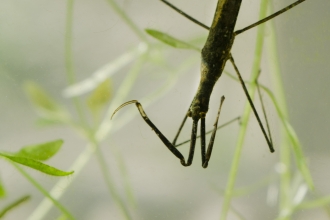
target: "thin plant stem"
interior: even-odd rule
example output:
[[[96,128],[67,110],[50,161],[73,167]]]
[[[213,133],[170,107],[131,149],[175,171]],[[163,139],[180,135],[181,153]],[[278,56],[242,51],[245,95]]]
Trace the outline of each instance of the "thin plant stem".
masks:
[[[70,85],[74,84],[76,80],[75,79],[73,60],[72,45],[72,38],[73,16],[74,0],[69,0],[67,4],[66,32],[65,45],[66,57],[65,55],[66,61],[67,76]],[[114,201],[120,209],[125,217],[125,219],[131,219],[128,211],[125,205],[117,194],[112,180],[109,171],[106,167],[105,161],[101,154],[100,150],[98,148],[98,142],[96,142],[94,137],[91,137],[94,135],[89,135],[89,138],[92,139],[92,148],[96,148],[97,153],[97,157],[100,164],[103,176],[108,187],[112,197]],[[86,122],[80,102],[75,96],[73,100],[81,122],[87,133],[89,129]],[[126,21],[130,21],[126,17]]]
[[[247,128],[248,123],[251,111],[251,108],[248,102],[245,105],[243,114],[241,120],[241,126],[239,134],[230,171],[226,189],[225,190],[225,194],[220,217],[221,220],[226,220],[227,216],[229,210],[232,197],[233,197],[235,184],[239,167],[240,160]],[[253,64],[251,77],[250,78],[250,82],[255,82],[259,72],[259,70],[261,59],[263,44],[264,29],[264,25],[259,25],[258,27],[257,34],[256,45]],[[259,16],[260,20],[266,16],[267,10],[268,0],[261,1],[261,3]],[[256,87],[255,83],[254,83],[249,86],[249,93],[252,99],[256,91]]]
[[[280,146],[280,166],[284,168],[280,171],[280,187],[279,194],[280,192],[279,209],[279,219],[283,220],[290,219],[289,217],[291,204],[291,189],[290,185],[291,181],[291,160],[290,153],[289,138],[285,129],[283,125],[281,125],[280,128],[281,141]],[[282,85],[282,80],[279,67],[278,54],[276,47],[276,37],[274,33],[274,25],[270,22],[271,30],[271,41],[269,44],[269,56],[272,61],[272,81],[273,83],[275,96],[279,104],[280,111],[287,120],[289,121],[283,84]]]
[[[125,204],[121,198],[118,194],[116,188],[115,189],[115,184],[112,178],[110,171],[107,166],[106,161],[99,146],[98,145],[97,141],[93,138],[93,148],[97,149],[96,150],[96,153],[97,159],[101,168],[101,169],[105,182],[113,200],[120,210],[125,218],[125,219],[129,220],[132,219],[132,218]]]
[[[73,181],[78,176],[94,153],[94,149],[92,149],[92,146],[89,142],[85,148],[85,149],[75,160],[69,169],[69,170],[73,170],[75,171],[74,175],[70,175],[70,181],[64,178],[60,178],[58,182],[52,188],[49,193],[54,199],[60,199],[62,196],[66,191]],[[43,219],[48,212],[52,207],[53,203],[46,198],[44,198],[40,204],[38,206],[27,219],[28,220],[39,220]]]
[[[126,14],[118,5],[114,0],[106,0],[113,9],[120,17],[140,39],[146,43],[148,43],[147,37],[146,36],[143,31],[141,31],[138,27]]]
[[[31,198],[31,196],[27,195],[28,196],[24,196],[16,201],[10,204],[2,210],[0,212],[0,219],[4,217],[7,213],[8,212],[13,209],[25,202]]]
[[[16,169],[31,183],[47,198],[64,214],[70,219],[75,219],[72,215],[66,208],[50,195],[46,189],[45,189],[40,185],[26,172],[16,163],[15,162],[11,162]],[[68,181],[68,179],[65,180]]]
[[[137,203],[133,192],[133,189],[130,183],[131,182],[129,176],[128,170],[125,163],[124,158],[123,158],[121,153],[118,148],[114,145],[113,144],[111,151],[114,156],[115,160],[116,158],[116,163],[118,164],[118,168],[122,177],[122,184],[128,201],[131,208],[132,207],[135,211],[137,207]]]
[[[282,172],[280,172],[280,184],[279,219],[284,220],[290,219],[290,215],[294,212],[294,208],[293,203],[291,196],[291,182],[291,178],[292,174],[290,173],[292,161],[291,163],[291,152],[290,150],[292,146],[297,166],[302,175],[310,190],[314,190],[314,184],[304,156],[302,152],[301,146],[298,139],[288,125],[288,123],[282,123],[280,127],[281,131],[280,160],[281,167],[283,167]],[[273,22],[268,23],[270,31],[270,35],[267,42],[267,49],[269,60],[271,60],[271,75],[276,99],[279,104],[278,105],[279,110],[282,114],[281,119],[285,118],[285,121],[289,121],[289,115],[288,113],[283,82],[280,71],[278,56],[277,45],[277,40],[275,34],[275,30]]]
[[[291,205],[291,196],[290,192],[291,190],[290,186],[291,180],[291,162],[290,153],[289,138],[283,124],[281,124],[280,129],[281,142],[280,143],[280,166],[284,168],[281,170],[280,174],[279,207],[279,218],[283,220],[290,218],[287,215],[285,210],[288,210]],[[274,30],[274,26],[272,22],[269,25],[271,30],[269,46],[269,56],[271,61],[271,73],[275,96],[278,103],[278,106],[283,116],[288,120],[288,114],[285,96],[284,89],[281,76],[279,67],[278,54],[276,47],[276,38]]]
[[[74,68],[72,45],[73,27],[74,4],[74,0],[68,0],[67,3],[66,19],[65,36],[65,63],[67,80],[69,85],[71,85],[75,83],[76,82],[76,78]],[[76,110],[78,114],[79,120],[80,121],[82,126],[86,129],[88,128],[86,120],[84,116],[81,104],[78,98],[72,98]]]
[[[66,14],[66,20],[65,25],[66,23],[65,32],[65,63],[67,80],[69,84],[73,84],[76,80],[74,72],[73,56],[72,45],[73,25],[73,20],[74,4],[74,0],[68,0],[66,5],[67,9]]]

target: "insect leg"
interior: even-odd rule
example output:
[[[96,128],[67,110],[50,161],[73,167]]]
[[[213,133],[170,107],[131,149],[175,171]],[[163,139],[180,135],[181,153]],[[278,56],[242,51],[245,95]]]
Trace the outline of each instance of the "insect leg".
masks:
[[[201,126],[200,130],[201,144],[201,151],[202,167],[205,162],[206,146],[205,135],[206,137],[205,122],[205,117],[204,117],[202,118],[201,119]]]
[[[240,121],[240,117],[239,116],[223,124],[218,127],[217,126],[217,130],[221,129],[221,128],[225,127],[230,124],[236,121],[238,122]],[[187,141],[184,141],[176,145],[175,146],[175,147],[179,147],[191,141],[189,140],[185,140]],[[209,131],[205,133],[206,135],[211,133],[212,132],[214,131],[212,130]],[[202,137],[200,136],[200,135],[196,137],[198,138]]]
[[[159,0],[161,1],[179,13],[193,22],[204,28],[208,30],[211,29],[206,25],[205,25],[192,17],[186,13],[176,7],[172,4],[165,0]]]
[[[188,159],[186,164],[183,164],[181,160],[181,163],[184,166],[190,166],[192,164],[195,148],[197,134],[198,120],[193,120],[193,124],[192,128],[191,137],[190,147]]]
[[[115,113],[125,106],[131,104],[135,104],[140,114],[144,120],[152,129],[161,140],[164,144],[176,157],[180,159],[180,161],[183,166],[187,166],[191,165],[193,158],[195,146],[197,129],[198,124],[198,120],[194,120],[193,123],[192,133],[191,138],[191,142],[189,155],[187,163],[186,163],[183,155],[177,150],[175,146],[171,144],[171,143],[160,131],[151,121],[146,114],[141,104],[136,100],[132,100],[123,104],[117,108],[114,112],[111,117],[112,118]]]
[[[275,152],[274,151],[273,145],[271,141],[268,137],[265,130],[263,125],[257,112],[250,96],[248,92],[244,82],[238,69],[231,54],[229,58],[234,67],[235,70],[238,76],[240,82],[243,88],[245,94],[255,115],[256,117],[263,134],[266,140],[268,145],[271,152]]]
[[[176,142],[178,138],[185,123],[188,117],[188,115],[186,114],[181,124],[175,137],[172,142],[172,145],[175,146],[176,144]]]
[[[221,98],[220,107],[219,107],[215,123],[214,124],[214,128],[209,142],[208,147],[206,154],[205,153],[205,148],[203,153],[203,150],[202,153],[202,164],[203,168],[207,168],[208,164],[209,161],[211,156],[214,143],[214,141],[216,134],[218,125],[218,121],[220,114],[223,102],[224,102],[225,98],[223,95]],[[205,118],[202,118],[202,120],[201,124],[204,124],[204,140],[205,138]],[[203,136],[201,136],[201,139],[203,139]],[[205,140],[204,143],[205,145]],[[202,128],[202,125],[201,126]]]
[[[260,88],[260,86],[258,82],[258,78],[256,78],[255,84],[256,82],[259,98],[261,103],[262,109],[264,116],[267,128],[269,138],[271,143],[273,143],[271,134],[270,129],[270,128],[266,112],[263,100],[262,99]],[[260,71],[259,72],[260,74]]]
[[[301,3],[305,1],[306,0],[298,0],[290,5],[276,12],[271,15],[270,15],[263,19],[244,28],[240,30],[234,31],[235,35],[237,35],[246,31],[263,23],[268,21],[277,16],[285,12]]]

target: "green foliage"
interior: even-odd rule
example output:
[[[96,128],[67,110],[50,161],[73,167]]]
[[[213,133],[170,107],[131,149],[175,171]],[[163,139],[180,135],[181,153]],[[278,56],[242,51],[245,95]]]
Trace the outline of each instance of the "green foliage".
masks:
[[[295,159],[297,166],[310,189],[314,189],[314,184],[305,158],[302,149],[299,139],[290,123],[285,115],[281,109],[281,107],[275,96],[271,90],[265,86],[261,85],[259,85],[266,93],[269,97],[273,103],[274,106],[280,119],[284,129],[285,129],[286,134],[289,138],[290,143],[293,148],[293,151]],[[239,79],[228,72],[226,70],[224,73],[232,79],[236,81],[239,81]],[[244,82],[249,84],[253,84],[255,83],[248,82]]]
[[[68,172],[64,171],[58,169],[48,165],[41,162],[50,158],[56,154],[59,150],[63,144],[63,140],[57,140],[53,141],[40,144],[26,146],[16,153],[8,153],[0,152],[0,156],[4,157],[12,161],[29,167],[37,170],[46,174],[57,176],[65,176],[69,175],[73,173],[73,171]]]
[[[25,90],[33,104],[41,109],[42,109],[49,112],[58,112],[60,108],[59,107],[57,103],[43,90],[41,86],[40,87],[37,83],[30,81],[29,81],[25,83]]]
[[[106,79],[105,81],[99,84],[97,88],[94,89],[94,90],[87,99],[87,104],[92,113],[94,117],[97,117],[100,111],[103,108],[107,105],[111,98],[112,94],[112,88],[110,79]]]
[[[68,172],[62,171],[51,166],[45,164],[36,160],[29,158],[24,157],[12,156],[6,154],[0,153],[0,155],[11,160],[15,162],[29,167],[37,170],[46,174],[57,176],[66,176],[71,174],[75,171]]]
[[[51,96],[47,94],[45,90],[35,82],[29,81],[24,84],[24,89],[31,102],[36,109],[39,114],[49,122],[53,123],[57,122],[61,122],[67,120],[68,116],[68,114]]]
[[[169,45],[175,48],[184,49],[190,49],[200,51],[200,49],[190,44],[183,41],[177,39],[165,33],[152,29],[146,29],[145,31],[151,36],[163,42],[164,43]]]
[[[128,59],[126,55],[103,68],[100,72],[115,72],[132,61],[137,60],[129,72],[128,76],[120,86],[110,106],[106,108],[112,98],[112,88],[110,78],[99,84],[107,76],[99,79],[91,88],[89,83],[96,78],[90,77],[90,82],[84,84],[93,92],[85,99],[81,96],[87,89],[65,97],[70,97],[75,110],[74,114],[79,116],[78,120],[73,122],[67,110],[52,97],[36,82],[26,82],[24,86],[26,93],[40,117],[38,123],[44,125],[65,124],[83,134],[86,141],[86,148],[81,155],[75,155],[73,166],[77,170],[75,177],[81,171],[95,151],[97,155],[97,159],[100,165],[104,180],[109,190],[111,198],[125,219],[132,219],[130,211],[137,206],[133,194],[132,188],[129,184],[128,172],[119,153],[115,156],[120,174],[114,178],[109,169],[99,147],[112,128],[119,129],[127,123],[137,112],[127,114],[114,126],[108,121],[115,106],[121,104],[127,97],[142,67],[146,62],[161,65],[166,69],[166,62],[163,58],[164,51],[156,49],[157,44],[150,44],[144,32],[140,30],[118,5],[112,0],[106,0],[140,39],[145,48],[138,53],[128,52]],[[57,220],[74,219],[57,200],[61,197],[67,187],[63,187],[63,191],[57,192],[45,190],[31,177],[19,165],[27,166],[49,175],[58,176],[69,176],[73,171],[66,172],[41,162],[53,157],[60,149],[63,143],[62,139],[44,143],[26,146],[15,153],[6,153],[0,152],[0,156],[9,159],[19,171],[48,199],[61,210],[63,215]],[[290,194],[285,205],[279,205],[282,210],[287,211],[290,215],[299,209],[326,206],[330,201],[330,197],[321,197],[306,202],[304,193],[299,203],[293,204],[293,197],[298,194],[300,188],[307,187],[306,183],[312,190],[314,185],[298,138],[283,111],[283,107],[279,105],[274,96],[268,89],[264,88],[271,98],[284,128],[284,132],[288,137],[288,145],[293,146],[293,152],[298,170],[304,178],[296,187],[284,188],[282,182],[286,182],[293,185],[291,172],[285,177],[278,175],[281,182],[278,190],[283,194]],[[229,177],[227,187],[224,191],[222,219],[226,219],[228,211],[231,207],[232,198],[249,194],[275,180],[269,177],[253,185],[236,189],[235,183],[238,173],[241,155],[251,107],[247,106],[243,114],[243,120]],[[76,85],[74,73],[73,53],[72,49],[73,7],[74,1],[70,0],[67,3],[68,9],[67,14],[65,40],[65,55],[68,81],[70,86]],[[145,29],[146,33],[160,41],[175,48],[184,49],[190,49],[200,52],[200,49],[189,43],[182,41],[162,32],[151,29]],[[255,55],[253,77],[260,67],[260,63],[263,38],[262,34],[258,34],[257,46]],[[95,119],[99,118],[101,112],[106,110],[105,118],[94,126],[90,125],[85,114],[88,110]],[[151,100],[157,100],[166,89],[163,88],[146,98],[144,104]],[[0,216],[27,199],[23,197],[5,208],[4,211],[0,211]],[[40,205],[35,211],[37,216],[44,216],[50,208]],[[6,195],[4,186],[0,183],[0,198]],[[178,75],[186,70],[170,71]],[[289,164],[282,162],[287,170],[291,170]],[[87,103],[88,109],[83,109],[84,103]],[[55,189],[62,185],[60,183],[55,185]],[[177,75],[170,78],[176,80]],[[268,7],[260,7],[264,10]],[[117,182],[121,186],[116,187]],[[125,193],[119,193],[122,189]],[[163,85],[172,84],[167,82]],[[191,67],[192,65],[184,64]]]
[[[30,198],[30,196],[24,196],[20,198],[12,203],[8,205],[0,211],[0,218],[4,217],[7,212],[17,207],[21,204],[29,200]]]
[[[62,215],[55,220],[68,220],[69,219],[66,215]]]
[[[6,196],[6,192],[4,186],[0,180],[0,198],[2,198]]]
[[[14,155],[20,157],[32,158],[31,159],[44,161],[47,160],[56,154],[60,149],[63,143],[63,140],[55,140],[49,142],[33,145],[25,146],[18,152]]]
[[[321,207],[325,207],[329,205],[330,203],[330,196],[324,196],[326,197],[321,197],[310,201],[306,201],[301,203],[294,208],[296,209],[309,209]]]

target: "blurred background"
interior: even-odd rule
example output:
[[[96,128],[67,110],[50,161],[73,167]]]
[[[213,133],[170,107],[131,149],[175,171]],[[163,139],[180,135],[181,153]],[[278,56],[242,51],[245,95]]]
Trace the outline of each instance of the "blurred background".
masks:
[[[207,169],[201,168],[200,145],[197,141],[194,162],[191,167],[183,167],[177,158],[169,152],[138,114],[133,104],[118,112],[112,121],[108,121],[113,128],[101,144],[101,149],[118,195],[125,199],[125,181],[128,181],[134,197],[127,201],[133,219],[219,219],[222,204],[240,126],[237,122],[218,131],[212,157]],[[60,152],[46,163],[67,171],[87,146],[87,141],[66,126],[41,126],[36,123],[38,117],[24,92],[23,85],[27,80],[36,82],[61,104],[70,110],[74,118],[78,118],[71,99],[63,96],[63,91],[68,87],[65,64],[65,43],[67,3],[63,1],[33,1],[5,0],[0,2],[0,129],[1,151],[17,151],[23,146],[61,138],[66,141]],[[330,35],[329,16],[330,1],[315,0],[305,2],[275,19],[275,23],[280,65],[291,124],[299,137],[319,196],[330,195],[329,153],[330,135],[329,68]],[[149,117],[168,138],[172,140],[192,100],[199,81],[200,55],[197,51],[176,49],[160,43],[148,54],[151,61],[145,62],[131,90],[122,102],[134,99],[150,102],[145,109]],[[114,11],[108,1],[83,0],[74,2],[73,32],[72,41],[74,70],[77,82],[87,79],[97,70],[139,45],[141,40]],[[237,188],[256,185],[256,189],[243,196],[234,197],[228,219],[274,219],[279,215],[276,198],[269,195],[278,189],[278,170],[280,135],[278,129],[280,122],[269,98],[263,93],[264,99],[274,137],[275,153],[271,154],[253,115],[251,116],[240,162],[236,184]],[[108,191],[96,157],[92,156],[86,165],[75,177],[63,177],[69,185],[67,189],[58,186],[57,191],[66,190],[60,201],[77,219],[122,219],[122,215]],[[142,31],[147,28],[156,29],[191,43],[201,48],[207,35],[207,31],[188,20],[159,1],[151,0],[117,0],[117,4]],[[24,194],[33,196],[30,201],[9,213],[4,219],[27,219],[45,197],[23,177],[6,160],[0,160],[0,178],[7,191],[7,198],[0,200],[0,207]],[[242,114],[246,99],[239,83],[223,75],[217,84],[212,95],[207,120],[207,130],[212,129],[221,96],[227,97],[218,124],[222,124]],[[256,33],[254,29],[236,37],[232,53],[244,79],[248,80],[251,72],[254,56]],[[207,25],[211,24],[217,0],[176,0],[175,5]],[[241,29],[258,20],[260,2],[247,0],[242,3],[235,29]],[[291,219],[329,219],[329,215],[323,207],[297,211]],[[121,84],[133,65],[133,61],[116,72],[111,78],[113,98],[121,88]],[[42,186],[50,190],[60,178],[45,175],[31,169],[25,168]],[[270,60],[262,59],[260,82],[272,90],[272,83],[268,73]],[[294,1],[273,0],[271,4],[274,10],[281,9]],[[179,140],[183,141],[190,138],[191,120],[188,121]],[[125,113],[136,115],[124,126],[115,127]],[[164,95],[152,97],[148,95],[165,85],[169,88]],[[60,214],[57,208],[53,208],[43,219],[56,219]],[[185,145],[179,148],[187,158],[189,148]],[[87,93],[80,97],[84,107]],[[146,34],[149,42],[159,43]],[[271,30],[266,27],[266,42]],[[226,70],[234,74],[231,66],[227,65]],[[88,110],[84,110],[84,114],[91,121]],[[256,100],[257,110],[261,112],[260,104]],[[127,176],[123,174],[121,166],[125,167]],[[293,159],[292,174],[296,171]]]

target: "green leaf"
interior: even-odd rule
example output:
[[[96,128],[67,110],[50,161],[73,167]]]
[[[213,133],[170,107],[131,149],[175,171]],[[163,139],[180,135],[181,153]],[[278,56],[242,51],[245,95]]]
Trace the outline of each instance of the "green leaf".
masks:
[[[48,95],[44,89],[36,83],[31,81],[29,81],[24,83],[24,89],[29,98],[31,102],[36,108],[38,112],[42,117],[53,120],[62,121],[66,121],[68,118],[68,114],[52,97]]]
[[[97,114],[99,110],[103,107],[109,102],[111,98],[112,88],[110,79],[106,79],[106,80],[97,86],[97,87],[88,98],[87,100],[87,104],[91,110],[94,114]]]
[[[324,197],[318,198],[314,200],[310,201],[302,202],[294,208],[303,210],[308,209],[322,207],[328,206],[330,203],[330,196],[326,196]]]
[[[63,214],[64,215],[59,216],[56,220],[68,220],[69,219],[68,216]]]
[[[59,108],[58,104],[44,91],[42,87],[40,87],[37,83],[30,81],[29,81],[25,83],[24,86],[26,92],[33,104],[39,108],[43,109],[50,112],[57,112]]]
[[[21,157],[25,157],[30,158],[35,160],[39,160],[43,161],[48,159],[55,155],[59,150],[61,147],[63,143],[63,140],[59,140],[56,140],[44,143],[33,145],[26,146],[21,149],[20,151],[15,154],[15,156]]]
[[[0,198],[1,198],[5,197],[6,193],[5,189],[1,181],[0,183]]]
[[[6,213],[19,205],[26,201],[30,199],[30,196],[25,196],[23,197],[22,197],[19,199],[8,205],[2,210],[0,212],[0,217],[1,219],[4,215],[5,216]]]
[[[67,98],[78,97],[76,96],[81,96],[86,93],[92,91],[102,82],[106,79],[121,72],[119,70],[125,67],[130,63],[135,60],[143,56],[149,51],[149,47],[147,43],[141,42],[135,47],[126,51],[125,53],[119,56],[115,59],[107,63],[91,74],[90,73],[89,77],[81,81],[68,86],[63,92],[63,96]]]
[[[145,29],[146,32],[151,36],[173,47],[183,49],[191,49],[196,50],[200,52],[201,50],[198,48],[190,44],[183,41],[177,39],[169,35],[159,31],[151,29]]]
[[[36,121],[36,125],[42,127],[50,126],[55,125],[62,125],[63,123],[64,122],[57,119],[51,118],[39,117]]]
[[[55,176],[66,176],[71,174],[75,172],[73,171],[68,172],[60,170],[48,165],[33,159],[24,157],[12,156],[7,154],[1,153],[0,154],[0,155],[17,163],[30,167],[46,174],[47,174]]]

